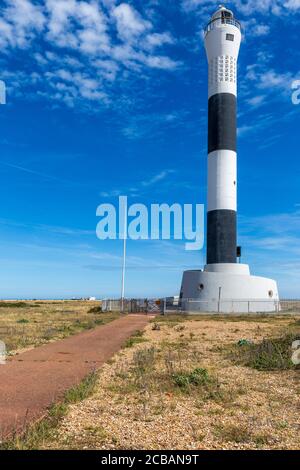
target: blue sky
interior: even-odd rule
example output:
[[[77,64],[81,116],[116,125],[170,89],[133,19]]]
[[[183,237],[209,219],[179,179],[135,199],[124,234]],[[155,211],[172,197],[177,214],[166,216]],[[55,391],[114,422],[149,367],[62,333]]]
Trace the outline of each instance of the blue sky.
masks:
[[[202,38],[202,30],[218,2],[194,0],[150,0],[123,2],[112,0],[85,1],[67,0],[2,0],[0,10],[0,77],[7,84],[7,104],[0,107],[1,132],[0,137],[1,206],[0,219],[0,298],[27,297],[120,296],[122,241],[101,241],[96,238],[96,207],[103,202],[116,203],[119,194],[129,195],[129,203],[206,203],[206,187],[207,67]],[[243,261],[249,263],[253,274],[264,275],[277,279],[282,297],[300,297],[300,232],[299,155],[300,107],[291,103],[291,85],[294,79],[300,79],[300,55],[299,40],[300,0],[232,0],[227,6],[232,8],[243,24],[244,34],[239,63],[238,159],[239,241],[243,248]],[[156,296],[177,294],[180,287],[182,270],[204,266],[205,252],[185,252],[184,242],[166,241],[128,241],[127,296]]]

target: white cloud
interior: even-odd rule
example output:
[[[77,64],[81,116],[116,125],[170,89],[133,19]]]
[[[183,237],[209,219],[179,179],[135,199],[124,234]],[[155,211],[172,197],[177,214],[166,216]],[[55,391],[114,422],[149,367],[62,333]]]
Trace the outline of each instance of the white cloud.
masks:
[[[165,180],[171,175],[175,173],[175,170],[171,169],[165,169],[138,183],[134,186],[130,186],[116,189],[111,189],[107,191],[101,191],[100,196],[104,198],[109,198],[118,197],[122,195],[135,196],[137,193],[140,197],[143,192],[149,190],[153,191],[156,184]]]
[[[145,39],[145,46],[150,49],[162,46],[168,44],[174,44],[175,40],[170,33],[166,32],[164,33],[156,33],[148,34]]]
[[[300,9],[300,0],[289,0],[284,3],[285,8],[292,10],[296,10]]]
[[[0,46],[10,60],[15,48],[28,48],[34,40],[34,51],[29,60],[35,60],[36,75],[23,71],[17,71],[10,74],[9,88],[20,96],[22,90],[27,99],[38,96],[53,102],[56,106],[60,103],[73,107],[80,101],[84,108],[89,108],[89,103],[98,102],[107,105],[110,101],[108,96],[112,91],[111,85],[118,77],[119,82],[128,81],[128,74],[143,73],[146,79],[147,71],[158,69],[172,71],[181,64],[167,55],[158,51],[162,46],[175,44],[174,40],[168,31],[156,32],[152,23],[145,17],[130,5],[124,2],[116,6],[116,0],[42,0],[38,3],[33,0],[4,0],[4,6],[0,14]],[[39,88],[35,93],[29,86],[39,82]],[[47,77],[47,82],[42,80],[43,75]]]
[[[267,13],[269,12],[279,16],[282,8],[282,3],[278,0],[249,0],[245,2],[242,0],[233,0],[236,9],[245,15],[249,15],[256,12],[263,13]]]
[[[270,214],[256,217],[248,218],[241,218],[241,226],[244,232],[263,232],[274,235],[285,238],[286,239],[287,235],[292,236],[300,233],[300,210],[296,209],[295,211],[291,212],[286,212],[274,214]]]
[[[50,86],[55,90],[55,94],[51,96],[55,100],[63,102],[69,106],[73,107],[77,99],[82,99],[88,102],[108,102],[108,97],[104,90],[101,88],[101,84],[96,80],[84,73],[78,72],[73,73],[68,70],[63,69],[59,69],[54,72],[46,72],[46,77],[49,81]]]
[[[265,101],[269,103],[271,99],[280,100],[290,99],[291,91],[291,83],[297,78],[298,74],[287,71],[288,72],[279,72],[272,67],[271,62],[273,58],[271,54],[261,51],[257,55],[256,62],[246,67],[246,71],[243,77],[242,86],[246,94],[247,102],[253,106],[261,105]],[[254,97],[249,99],[249,89],[253,92],[253,88],[256,93]]]
[[[42,31],[46,20],[41,7],[33,4],[30,0],[6,0],[6,7],[3,9],[2,18],[0,18],[0,47],[4,49],[9,46],[14,47],[24,48],[28,47],[37,33]]]
[[[104,198],[111,198],[121,196],[122,192],[122,191],[113,189],[113,190],[108,191],[104,191],[100,193],[100,196]]]
[[[253,131],[253,128],[255,127],[245,125],[240,127],[237,130],[237,132],[239,137],[244,136],[244,135],[249,133],[249,132]]]
[[[128,4],[123,3],[118,6],[112,11],[112,15],[116,21],[118,34],[121,39],[131,41],[135,40],[142,34],[146,31],[151,30],[152,26],[151,22],[144,20],[138,12],[132,7]]]
[[[148,180],[146,180],[142,182],[142,186],[147,187],[147,186],[151,186],[160,181],[164,179],[169,175],[175,172],[173,171],[175,170],[166,169],[168,170],[164,170],[155,175]]]
[[[252,32],[252,36],[256,37],[268,35],[270,31],[270,27],[267,25],[259,24],[257,24],[253,27]]]
[[[113,82],[116,78],[118,72],[119,72],[120,68],[118,64],[112,60],[106,59],[107,60],[101,59],[97,59],[93,62],[93,66],[95,67],[97,75],[99,74],[100,77]]]
[[[84,53],[95,53],[101,51],[108,51],[109,45],[109,37],[107,33],[107,19],[96,2],[89,3],[85,1],[65,0],[63,2],[55,0],[46,0],[46,6],[49,17],[47,37],[55,46],[62,47],[67,47],[73,49],[79,49]]]
[[[158,31],[155,13],[146,8],[137,11],[131,4],[125,2],[119,3],[113,0],[41,0],[37,2],[33,0],[3,0],[3,6],[0,17],[0,46],[8,58],[11,58],[15,48],[27,49],[34,42],[34,50],[30,58],[35,60],[35,75],[22,70],[15,72],[15,79],[8,84],[16,93],[23,94],[28,98],[39,96],[52,100],[56,106],[61,102],[73,107],[80,101],[85,105],[95,102],[106,105],[113,102],[113,82],[124,83],[127,88],[130,78],[137,75],[146,79],[149,73],[155,74],[155,70],[173,71],[181,67],[181,62],[172,56],[172,51],[177,42],[169,31]],[[258,63],[247,68],[246,78],[256,89],[256,96],[249,101],[249,93],[246,98],[251,106],[258,106],[264,102],[256,97],[268,94],[264,90],[287,92],[293,76],[287,72],[281,74],[258,59]],[[233,0],[233,5],[248,17],[255,11],[262,13],[276,12],[276,6],[286,10],[297,11],[299,2],[295,0],[288,0],[284,4],[267,0],[253,0],[245,2]],[[245,20],[246,30],[249,36],[265,36],[270,31],[269,23],[263,19],[250,18]],[[185,0],[184,6],[195,8],[209,16],[215,7],[214,1]],[[30,84],[41,84],[38,91],[30,90]],[[127,126],[127,135],[133,135],[132,126]],[[43,74],[48,77],[48,84],[42,81]]]
[[[122,130],[123,135],[130,139],[137,139],[152,136],[159,136],[162,130],[167,128],[171,129],[175,129],[179,127],[186,126],[189,113],[186,111],[182,110],[168,113],[148,113],[129,116],[125,126]]]
[[[246,80],[248,79],[255,83],[255,85],[258,89],[267,90],[272,93],[280,91],[284,94],[290,94],[291,84],[294,78],[293,74],[289,72],[285,73],[277,73],[274,69],[266,70],[258,65],[254,65],[247,68]]]
[[[271,13],[277,16],[290,11],[294,12],[300,9],[300,0],[288,0],[284,2],[277,0],[232,0],[229,7],[233,7],[237,13],[243,14],[245,16],[251,15],[255,13],[265,14],[267,13]],[[213,0],[182,0],[182,4],[183,8],[186,12],[190,12],[196,9],[201,13],[210,14],[217,10],[217,3]]]
[[[259,23],[255,18],[252,18],[252,19],[245,21],[242,22],[243,30],[246,34],[246,38],[251,37],[258,37],[267,35],[270,31],[270,26],[266,24]]]
[[[145,64],[152,68],[162,69],[167,70],[173,70],[179,67],[180,63],[169,58],[170,57],[162,56],[146,56],[144,62]]]
[[[264,103],[266,100],[266,95],[257,95],[247,100],[247,103],[251,105],[249,106],[256,107],[257,107]]]
[[[270,88],[268,87],[283,89],[283,90],[290,89],[290,84],[292,79],[292,75],[290,73],[280,74],[273,70],[270,70],[260,75],[260,81],[258,86],[261,88]]]

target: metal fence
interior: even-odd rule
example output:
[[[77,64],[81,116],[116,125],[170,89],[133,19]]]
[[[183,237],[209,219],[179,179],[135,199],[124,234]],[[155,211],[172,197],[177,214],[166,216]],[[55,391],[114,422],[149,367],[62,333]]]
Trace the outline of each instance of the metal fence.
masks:
[[[145,299],[106,299],[102,300],[102,312],[112,312],[135,313],[161,313],[161,299],[149,299],[143,298]]]
[[[197,299],[181,299],[180,306],[181,311],[189,313],[233,313],[237,314],[241,313],[245,314],[256,313],[277,313],[281,312],[281,306],[279,301],[271,300],[251,300],[225,299],[217,300],[219,299],[202,301]]]
[[[274,300],[238,300],[226,299],[211,301],[201,301],[197,299],[180,299],[171,297],[159,299],[123,299],[104,299],[101,303],[103,312],[143,313],[166,314],[176,314],[193,313],[197,314],[216,313],[238,314],[265,313],[282,314],[286,313],[293,314],[300,314],[300,300],[282,300],[278,301]]]
[[[280,302],[281,310],[282,312],[291,313],[300,313],[300,300],[291,300],[285,299],[287,300],[281,300]]]

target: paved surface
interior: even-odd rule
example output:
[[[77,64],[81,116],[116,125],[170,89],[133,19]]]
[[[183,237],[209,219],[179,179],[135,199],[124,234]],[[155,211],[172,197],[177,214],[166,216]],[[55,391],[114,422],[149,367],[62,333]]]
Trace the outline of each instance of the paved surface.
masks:
[[[143,329],[152,317],[144,315],[134,314],[116,320],[110,323],[54,343],[39,347],[11,358],[6,365],[0,365],[0,441],[14,433],[20,432],[30,423],[44,416],[49,406],[63,397],[64,393],[78,383],[86,376],[94,370],[98,368],[119,350],[126,340],[138,329]]]

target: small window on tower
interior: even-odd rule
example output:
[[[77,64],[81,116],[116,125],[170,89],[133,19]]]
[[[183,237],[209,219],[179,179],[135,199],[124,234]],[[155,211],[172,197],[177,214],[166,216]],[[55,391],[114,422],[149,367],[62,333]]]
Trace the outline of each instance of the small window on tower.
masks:
[[[227,32],[226,36],[226,40],[230,41],[234,41],[234,35],[232,34],[228,34]]]

